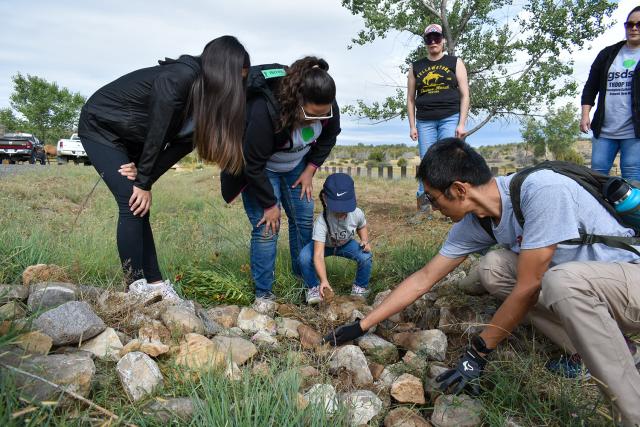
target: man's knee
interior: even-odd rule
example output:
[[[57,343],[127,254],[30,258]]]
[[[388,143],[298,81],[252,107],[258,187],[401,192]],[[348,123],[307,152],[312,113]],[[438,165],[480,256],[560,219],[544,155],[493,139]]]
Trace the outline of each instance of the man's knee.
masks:
[[[543,277],[541,283],[541,296],[539,300],[547,309],[551,309],[552,304],[565,299],[582,295],[587,295],[592,293],[592,286],[589,277],[597,277],[597,273],[594,266],[584,262],[568,262],[553,267],[546,272]]]
[[[505,284],[505,280],[510,278],[510,272],[515,270],[513,264],[517,262],[517,255],[506,249],[499,249],[488,253],[480,259],[478,271],[481,284],[490,294],[494,295],[502,291]],[[512,278],[514,285],[516,277],[514,275]]]

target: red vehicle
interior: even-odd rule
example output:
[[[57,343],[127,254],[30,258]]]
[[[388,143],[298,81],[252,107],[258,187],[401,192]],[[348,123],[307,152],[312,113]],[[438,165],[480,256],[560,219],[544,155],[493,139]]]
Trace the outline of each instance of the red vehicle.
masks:
[[[34,135],[23,133],[10,133],[0,137],[0,163],[5,159],[8,159],[10,164],[14,164],[17,161],[27,161],[32,164],[38,160],[43,164],[40,153],[43,153],[43,145]]]

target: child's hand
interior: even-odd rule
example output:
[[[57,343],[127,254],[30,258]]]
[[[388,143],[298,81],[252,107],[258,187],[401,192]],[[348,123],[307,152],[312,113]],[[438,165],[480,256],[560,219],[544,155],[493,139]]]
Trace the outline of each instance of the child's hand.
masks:
[[[332,288],[329,284],[328,282],[321,282],[320,285],[320,294],[324,301],[325,297],[325,291],[326,289],[331,290],[331,293],[333,293],[333,289]]]
[[[363,242],[361,242],[360,246],[363,251],[369,253],[367,252],[371,252],[371,246],[369,242],[367,241]]]

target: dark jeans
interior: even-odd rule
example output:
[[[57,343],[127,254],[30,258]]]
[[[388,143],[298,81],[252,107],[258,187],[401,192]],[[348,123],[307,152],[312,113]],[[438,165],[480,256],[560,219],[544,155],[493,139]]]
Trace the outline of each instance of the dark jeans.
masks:
[[[112,144],[108,145],[94,140],[101,138],[98,134],[89,136],[81,136],[82,143],[89,158],[96,169],[113,195],[118,206],[119,213],[117,225],[117,244],[120,258],[128,283],[143,278],[150,282],[155,282],[163,279],[159,268],[154,241],[149,219],[150,211],[144,217],[134,216],[129,206],[129,200],[133,192],[133,181],[117,172],[120,166],[132,161],[126,151]],[[181,158],[193,150],[191,144],[179,144],[171,145],[160,153],[152,174],[153,183]]]
[[[372,254],[369,252],[364,252],[356,240],[352,239],[342,246],[334,247],[329,247],[325,246],[324,253],[325,258],[329,256],[334,256],[341,257],[356,261],[357,265],[357,272],[353,283],[359,287],[368,288],[372,269]],[[313,259],[314,253],[314,242],[312,241],[305,246],[301,251],[299,256],[300,266],[305,285],[308,288],[319,286],[320,282],[317,276]]]

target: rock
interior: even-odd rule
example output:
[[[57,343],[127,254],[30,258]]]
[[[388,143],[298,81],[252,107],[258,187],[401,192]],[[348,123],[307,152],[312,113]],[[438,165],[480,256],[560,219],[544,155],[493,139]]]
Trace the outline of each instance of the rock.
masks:
[[[424,354],[428,359],[442,361],[445,359],[447,346],[447,337],[442,331],[435,329],[413,332],[404,332],[393,335],[393,342],[398,345],[419,354]]]
[[[375,361],[386,365],[397,361],[399,356],[398,351],[395,345],[374,334],[368,333],[357,340],[358,346],[363,350],[364,354],[370,357]]]
[[[172,421],[177,421],[185,423],[188,423],[192,420],[196,406],[192,398],[157,398],[144,408],[143,413],[148,416],[161,423],[170,423]]]
[[[235,337],[240,337],[244,336],[244,332],[241,328],[237,327],[232,327],[225,331],[225,335]]]
[[[76,300],[76,286],[70,283],[54,282],[41,282],[30,285],[30,292],[27,305],[30,312],[34,312],[40,310],[44,310],[56,307],[67,302]]]
[[[157,340],[145,340],[141,342],[139,350],[152,357],[157,357],[161,355],[169,352],[170,347]]]
[[[343,403],[349,412],[352,426],[359,426],[363,424],[366,424],[380,413],[383,407],[383,402],[376,394],[369,390],[359,390],[346,393],[342,396]]]
[[[173,305],[166,308],[166,309],[161,316],[163,323],[171,330],[176,330],[184,334],[191,332],[202,335],[205,331],[204,323],[197,315],[197,314],[186,307]]]
[[[367,364],[367,361],[361,349],[354,345],[346,345],[337,349],[329,362],[329,370],[333,373],[337,373],[342,370],[345,370],[350,376],[354,384],[358,386],[368,385],[373,383],[373,378]]]
[[[157,320],[143,313],[134,312],[129,319],[129,326],[133,328],[140,328],[153,322]]]
[[[68,282],[68,277],[63,268],[53,264],[48,265],[46,264],[38,264],[27,267],[22,274],[22,281],[24,286],[29,286],[33,283],[49,281],[55,281]]]
[[[204,335],[210,337],[218,334],[224,331],[225,328],[217,322],[209,317],[204,309],[200,308],[196,308],[196,313],[198,317],[202,320],[204,327]]]
[[[274,348],[278,347],[279,344],[276,338],[265,331],[259,331],[251,337],[251,341],[263,346]]]
[[[88,285],[78,285],[76,288],[76,296],[81,300],[88,300],[97,301],[103,293],[107,292],[105,289],[100,287]]]
[[[525,425],[524,424],[521,420],[513,418],[514,417],[508,416],[510,417],[507,417],[503,425],[503,427],[522,427]]]
[[[374,362],[369,362],[368,365],[374,381],[377,381],[380,377],[385,368],[384,365]]]
[[[302,324],[298,326],[297,331],[299,335],[302,348],[307,349],[314,349],[321,345],[322,338],[321,335],[312,328],[306,325]]]
[[[242,378],[242,372],[236,363],[232,361],[228,361],[224,372],[224,376],[227,378],[232,381],[240,381]]]
[[[405,364],[415,371],[422,373],[426,370],[427,366],[427,362],[423,359],[425,358],[419,356],[415,353],[411,351],[407,351],[404,356],[402,360]]]
[[[385,367],[380,375],[378,382],[381,386],[386,388],[390,388],[397,379],[401,376],[403,372],[400,372],[398,365],[400,364],[389,365],[389,366]]]
[[[34,328],[39,330],[52,338],[54,346],[69,344],[75,344],[90,339],[105,330],[106,326],[102,320],[93,311],[88,303],[77,301],[71,301],[61,305],[42,314],[33,322]]]
[[[323,408],[328,415],[334,414],[338,410],[338,405],[335,388],[329,384],[315,384],[304,394],[304,398],[311,404],[317,405]]]
[[[0,304],[5,304],[11,301],[23,301],[27,299],[29,295],[29,291],[26,287],[19,285],[12,285],[0,284]]]
[[[255,364],[252,369],[252,374],[254,375],[265,376],[269,375],[271,371],[268,363],[263,361]]]
[[[22,318],[26,315],[26,311],[23,307],[21,303],[17,301],[11,301],[1,306],[0,307],[0,320],[12,320]]]
[[[257,313],[265,315],[273,318],[275,314],[278,307],[278,305],[275,301],[268,299],[261,298],[257,298],[253,303],[251,308],[257,312]]]
[[[52,339],[48,336],[38,331],[32,331],[17,337],[13,343],[24,350],[28,353],[40,355],[47,355],[52,347]]]
[[[141,352],[132,352],[123,356],[117,364],[116,370],[121,383],[128,397],[133,401],[137,401],[152,393],[158,387],[162,386],[163,382],[163,377],[156,363],[147,355]]]
[[[157,341],[165,343],[171,341],[171,334],[169,330],[160,322],[156,320],[152,320],[139,328],[138,333],[138,338],[142,341]]]
[[[373,304],[373,308],[375,308],[379,306],[384,300],[392,291],[390,288],[389,290],[382,292],[378,293],[375,298]],[[403,320],[402,312],[400,312],[388,318],[388,320],[394,323],[401,323]]]
[[[272,335],[276,335],[276,325],[274,320],[269,316],[259,313],[251,308],[244,307],[238,315],[237,324],[243,331],[250,333],[255,333],[260,330],[264,330]]]
[[[437,427],[474,427],[482,425],[481,412],[482,414],[482,405],[474,399],[466,395],[462,394],[457,396],[451,395],[442,395],[437,398],[435,402],[434,409],[431,419],[432,424]]]
[[[325,306],[322,312],[326,320],[340,323],[348,321],[355,310],[360,310],[366,305],[361,297],[343,296],[336,296],[333,302]]]
[[[450,369],[446,366],[441,365],[439,364],[434,363],[430,364],[429,369],[427,374],[429,378],[435,378],[449,370]]]
[[[185,334],[183,341],[181,341],[178,353],[176,356],[176,364],[182,366],[195,370],[210,370],[224,365],[227,359],[226,354],[216,343],[201,335],[193,333]]]
[[[248,340],[238,337],[231,337],[217,336],[211,340],[218,345],[218,350],[228,357],[239,366],[243,365],[247,361],[253,357],[258,351],[255,345]]]
[[[19,354],[3,351],[0,355],[0,362],[20,369],[45,379],[63,387],[67,390],[78,394],[84,397],[88,396],[91,386],[91,382],[96,370],[94,363],[91,358],[84,354],[58,354],[26,358]],[[24,396],[30,399],[42,401],[58,400],[62,399],[65,403],[75,401],[49,385],[29,376],[0,368],[1,375],[7,375],[10,371],[15,381],[16,388]]]
[[[288,318],[282,317],[276,318],[277,334],[281,335],[287,338],[299,338],[298,327],[303,323],[295,319]]]
[[[414,411],[405,407],[398,407],[389,412],[384,421],[384,427],[431,427],[431,424]]]
[[[277,307],[276,313],[281,317],[288,317],[286,318],[298,317],[298,319],[301,315],[301,310],[296,305],[287,303],[278,304],[278,309]]]
[[[207,316],[212,320],[216,322],[225,328],[230,328],[236,326],[237,319],[240,312],[240,308],[236,305],[230,305],[226,306],[219,306],[211,308],[206,311]]]
[[[302,381],[301,387],[305,387],[310,385],[314,379],[319,378],[321,374],[319,370],[311,366],[303,366],[299,368],[298,367],[298,371]]]
[[[122,357],[127,354],[132,352],[139,351],[142,343],[139,339],[134,339],[130,341],[120,350],[119,356]]]
[[[397,401],[401,403],[407,403],[424,404],[426,403],[423,385],[420,379],[410,374],[405,373],[395,380],[391,387],[391,396]]]
[[[444,307],[440,308],[440,316],[438,328],[447,334],[474,334],[480,332],[488,319],[483,319],[480,314],[475,313],[469,306],[462,306],[460,307]]]
[[[106,328],[104,331],[95,337],[83,343],[79,349],[90,352],[100,359],[118,361],[120,356],[120,351],[122,350],[123,346],[119,338],[114,329],[110,328]]]
[[[429,307],[421,314],[423,315],[416,320],[416,326],[420,329],[425,329],[427,330],[432,329],[436,329],[438,325],[440,317],[440,308],[436,307]]]
[[[124,345],[133,339],[132,338],[130,335],[129,335],[123,332],[117,330],[115,331],[122,344]]]
[[[300,393],[297,393],[296,403],[296,407],[301,411],[305,410],[308,406],[309,405],[309,401],[305,398],[305,396]]]

